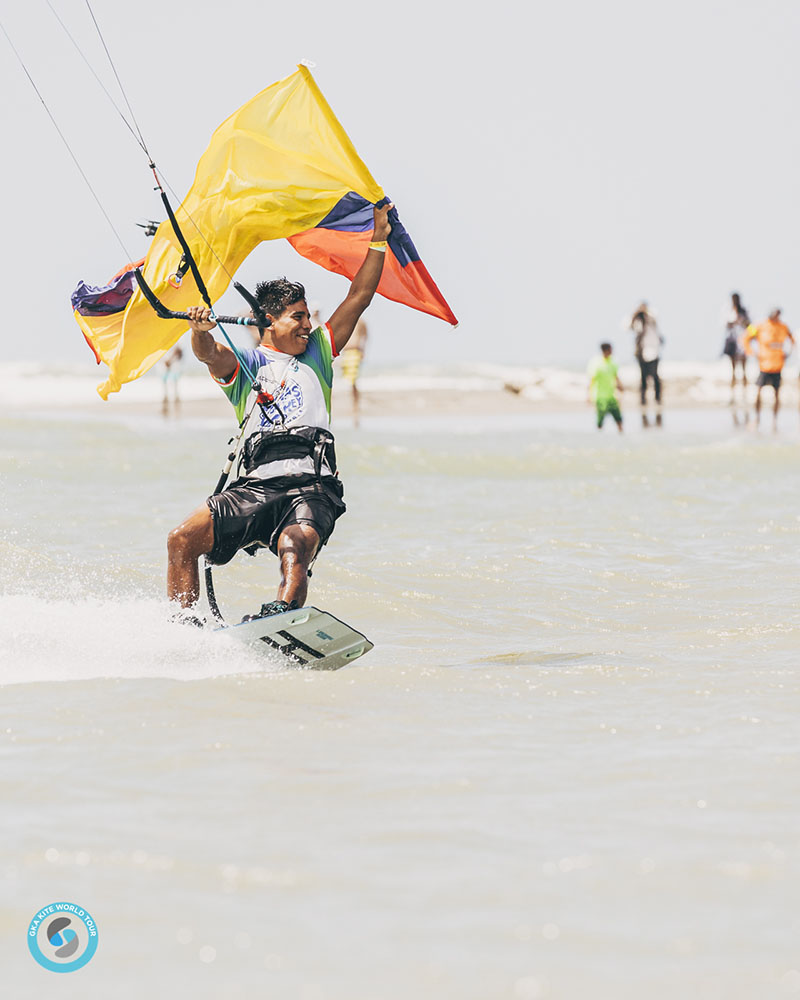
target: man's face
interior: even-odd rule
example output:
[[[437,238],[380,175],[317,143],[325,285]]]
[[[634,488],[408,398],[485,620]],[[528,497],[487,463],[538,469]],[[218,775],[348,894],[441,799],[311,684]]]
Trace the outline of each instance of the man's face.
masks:
[[[273,317],[272,325],[265,333],[264,342],[271,342],[275,349],[284,353],[297,356],[305,352],[312,327],[309,312],[305,300],[300,300],[286,307],[279,317]]]

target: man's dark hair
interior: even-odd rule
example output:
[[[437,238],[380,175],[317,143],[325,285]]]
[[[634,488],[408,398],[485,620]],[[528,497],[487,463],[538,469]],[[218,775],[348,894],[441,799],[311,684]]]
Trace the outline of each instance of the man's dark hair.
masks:
[[[600,344],[601,351],[606,352],[606,351],[611,352],[612,350],[612,346],[609,342],[605,342]]]
[[[300,283],[290,282],[287,278],[284,277],[258,283],[255,288],[255,296],[263,312],[271,315],[276,318],[289,306],[301,300],[305,300],[306,294],[304,286]]]

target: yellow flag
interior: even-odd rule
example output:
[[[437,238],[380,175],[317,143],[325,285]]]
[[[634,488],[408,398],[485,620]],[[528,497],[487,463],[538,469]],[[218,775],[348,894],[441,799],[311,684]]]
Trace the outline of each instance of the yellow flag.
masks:
[[[342,203],[351,195],[370,206],[385,196],[359,156],[306,67],[300,66],[294,74],[260,92],[219,126],[198,165],[193,186],[175,213],[213,301],[218,299],[245,258],[261,241],[296,236],[316,228]],[[146,372],[187,331],[186,321],[158,319],[131,277],[130,266],[102,290],[81,284],[72,298],[76,318],[95,355],[110,368],[107,380],[97,388],[102,398]],[[142,268],[147,283],[170,310],[183,311],[199,302],[199,293],[189,273],[177,288],[169,282],[181,263],[182,250],[168,220],[160,225]],[[343,268],[320,261],[335,270]]]

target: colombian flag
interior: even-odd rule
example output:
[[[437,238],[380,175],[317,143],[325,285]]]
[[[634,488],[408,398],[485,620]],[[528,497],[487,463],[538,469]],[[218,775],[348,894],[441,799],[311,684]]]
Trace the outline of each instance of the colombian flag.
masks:
[[[198,165],[195,180],[176,215],[211,296],[216,302],[245,258],[260,242],[285,237],[302,256],[351,279],[364,261],[372,231],[372,205],[385,203],[386,196],[365,166],[305,65],[290,76],[261,92],[228,118],[215,132]],[[186,321],[158,319],[133,281],[129,264],[106,286],[98,289],[80,283],[72,298],[75,317],[96,356],[109,367],[108,380],[97,388],[103,398],[149,370],[186,330]],[[454,324],[456,319],[426,268],[394,208],[389,214],[392,227],[379,294]],[[181,283],[174,280],[183,254],[169,221],[160,225],[142,268],[145,280],[170,310],[183,311],[199,302],[199,294],[190,274]]]

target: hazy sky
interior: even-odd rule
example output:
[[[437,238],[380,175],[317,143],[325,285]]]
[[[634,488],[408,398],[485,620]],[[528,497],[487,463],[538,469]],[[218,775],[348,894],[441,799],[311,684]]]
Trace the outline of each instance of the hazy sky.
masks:
[[[583,364],[601,339],[612,338],[623,361],[633,353],[620,321],[644,297],[656,308],[666,340],[665,358],[707,360],[719,355],[723,339],[721,309],[734,288],[757,319],[779,304],[789,325],[800,324],[800,293],[797,286],[797,95],[800,91],[800,4],[797,0],[540,2],[497,0],[470,13],[464,6],[407,0],[390,8],[370,2],[255,3],[250,0],[140,0],[135,4],[93,0],[94,9],[149,147],[170,184],[183,197],[213,130],[230,112],[306,58],[315,61],[314,76],[375,177],[392,197],[424,260],[461,322],[459,329],[381,299],[369,311],[372,364],[459,361]],[[70,313],[69,296],[78,279],[102,285],[124,262],[121,248],[86,188],[4,38],[0,37],[4,151],[0,167],[5,204],[2,260],[3,356],[95,364]],[[3,0],[2,20],[133,256],[145,254],[148,243],[133,223],[162,216],[145,159],[43,0]],[[257,248],[238,274],[245,283],[282,273],[303,281],[328,314],[346,293],[346,281],[306,262],[281,240]],[[114,82],[83,0],[52,0],[111,90]],[[239,297],[230,292],[221,303],[239,311]]]

